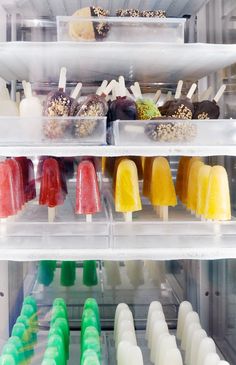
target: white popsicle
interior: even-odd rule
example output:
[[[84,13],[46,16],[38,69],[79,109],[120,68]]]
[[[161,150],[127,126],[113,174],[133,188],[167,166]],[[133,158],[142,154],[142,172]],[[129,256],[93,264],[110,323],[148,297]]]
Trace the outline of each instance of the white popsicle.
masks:
[[[135,330],[133,322],[129,320],[124,320],[120,322],[118,327],[117,329],[115,341],[115,346],[117,347],[119,343],[120,342],[121,342],[123,332],[127,331],[131,331],[131,332],[135,333]]]
[[[114,340],[115,338],[115,334],[117,323],[118,317],[121,311],[127,309],[129,310],[129,308],[127,304],[125,303],[119,303],[116,308],[115,314],[114,325]]]
[[[218,364],[220,360],[220,358],[218,354],[216,353],[209,353],[205,358],[203,362],[203,365],[218,365]]]
[[[141,350],[138,346],[132,346],[129,350],[128,359],[129,357],[129,365],[143,365],[143,358]]]
[[[118,316],[117,321],[114,328],[114,337],[115,335],[114,339],[116,338],[118,329],[119,328],[119,324],[124,320],[128,320],[132,322],[133,322],[133,316],[131,311],[129,310],[131,309],[124,309],[123,311],[122,309]]]
[[[167,324],[165,320],[156,320],[152,329],[152,331],[149,331],[148,342],[148,347],[151,349],[155,343],[155,340],[159,334],[165,333],[169,333]]]
[[[30,83],[26,83],[24,87],[25,93],[25,98],[21,100],[19,108],[20,116],[23,117],[41,117],[42,115],[43,109],[40,101],[39,98],[32,95],[32,91]]]
[[[153,311],[150,317],[150,322],[148,336],[148,343],[151,344],[152,342],[152,336],[155,324],[158,320],[160,320],[165,321],[165,317],[163,312],[161,311],[156,311],[158,310],[154,311]]]
[[[168,350],[164,356],[163,359],[162,365],[183,365],[183,362],[181,354],[179,350],[180,349],[174,348],[170,349],[168,349]]]
[[[105,261],[104,264],[104,269],[105,267],[107,285],[111,286],[113,288],[120,285],[121,283],[121,277],[120,273],[119,262],[115,261]]]
[[[12,101],[10,98],[9,92],[6,86],[6,82],[4,79],[0,78],[0,116],[18,116],[19,114],[19,110],[16,102]]]
[[[117,364],[120,365],[129,365],[129,360],[127,354],[129,353],[130,349],[132,346],[129,342],[125,341],[123,341],[119,343],[117,351]]]
[[[136,346],[137,344],[136,336],[134,332],[129,330],[128,331],[124,331],[121,335],[120,341],[119,342],[125,341],[130,343],[131,344]]]
[[[177,339],[181,340],[184,325],[184,321],[187,314],[193,310],[192,306],[190,302],[185,301],[181,303],[179,307],[178,317],[177,326]]]
[[[185,351],[185,362],[187,363],[188,360],[190,355],[190,351],[192,339],[193,335],[195,331],[201,329],[201,327],[200,323],[196,322],[191,324],[190,325],[188,328],[187,335],[187,339],[185,349],[182,344],[181,342],[181,346]]]
[[[200,345],[197,354],[197,360],[195,364],[198,365],[203,365],[203,363],[206,357],[209,353],[216,352],[216,347],[214,342],[212,338],[208,337],[205,338],[201,340]]]
[[[184,325],[181,340],[181,347],[184,351],[186,348],[186,347],[188,332],[189,326],[193,323],[200,323],[200,321],[198,313],[192,311],[187,314],[184,321]]]
[[[190,355],[189,362],[186,363],[186,365],[195,365],[197,356],[198,350],[200,346],[201,341],[205,338],[207,337],[207,333],[202,329],[198,330],[196,330],[193,335],[191,345],[190,351]]]
[[[160,345],[159,350],[156,355],[155,360],[155,364],[162,365],[163,365],[164,359],[167,352],[171,349],[177,349],[176,339],[175,336],[171,335],[167,336],[163,336],[160,341]]]
[[[161,338],[162,337],[160,336],[169,335],[168,327],[167,326],[166,322],[162,322],[164,321],[160,322],[156,322],[153,333],[151,347],[150,358],[151,362],[154,362],[156,357],[156,355],[160,348],[159,346]]]
[[[145,337],[147,341],[148,337],[149,329],[150,325],[150,321],[152,312],[157,310],[159,311],[163,311],[163,309],[161,303],[157,301],[153,301],[153,303],[152,301],[149,307],[147,319],[147,323]]]
[[[125,264],[128,278],[129,278],[131,284],[135,287],[137,287],[144,284],[144,276],[143,265],[143,261],[140,261],[136,260],[134,261],[126,261]]]

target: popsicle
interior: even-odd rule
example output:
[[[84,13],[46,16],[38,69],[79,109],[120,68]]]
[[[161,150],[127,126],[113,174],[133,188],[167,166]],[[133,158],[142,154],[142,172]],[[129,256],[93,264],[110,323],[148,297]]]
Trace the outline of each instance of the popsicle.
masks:
[[[92,286],[96,286],[98,283],[97,271],[96,266],[96,261],[94,260],[83,261],[83,285],[90,287]]]
[[[166,275],[165,262],[161,261],[145,260],[144,263],[145,268],[146,268],[148,273],[148,277],[156,287],[161,288],[161,284],[166,282]]]
[[[182,334],[181,340],[181,344],[182,348],[185,348],[186,343],[187,339],[187,335],[189,326],[193,323],[199,323],[200,325],[200,321],[199,316],[197,312],[192,311],[188,313],[187,314],[184,320],[184,324]]]
[[[117,351],[117,365],[129,365],[129,356],[126,355],[129,354],[130,349],[132,348],[132,344],[129,343],[131,342],[125,341],[121,341],[118,346]]]
[[[42,176],[40,188],[39,203],[41,205],[48,205],[48,221],[53,222],[55,218],[55,207],[63,204],[66,196],[66,192],[63,188],[63,184],[58,162],[53,158],[49,158],[44,161],[43,166]]]
[[[0,116],[17,116],[19,115],[19,111],[17,103],[10,99],[9,91],[8,90],[6,86],[6,81],[1,78],[0,79]]]
[[[205,338],[201,340],[200,345],[197,354],[195,365],[202,365],[205,358],[209,353],[216,352],[216,347],[214,342],[212,338],[208,337]]]
[[[57,347],[47,347],[44,354],[44,361],[47,361],[47,364],[50,361],[56,362],[56,365],[64,365],[62,356],[60,350],[59,352]]]
[[[137,345],[137,342],[135,333],[131,330],[127,330],[127,331],[122,332],[119,340],[120,342],[125,341],[126,341],[135,346]]]
[[[138,82],[134,82],[136,83],[132,87],[131,85],[131,90],[133,93],[136,99],[137,117],[137,119],[142,120],[149,120],[156,117],[161,116],[161,115],[158,108],[157,109],[156,103],[160,96],[158,92],[158,95],[155,95],[155,103],[152,99],[144,98],[143,98],[140,87]]]
[[[114,289],[118,286],[121,285],[121,277],[120,273],[119,262],[115,261],[104,261],[104,267],[106,274],[106,279],[107,285]]]
[[[152,342],[152,337],[154,332],[154,328],[157,321],[165,321],[165,317],[163,312],[161,311],[156,311],[158,310],[154,311],[153,311],[150,318],[149,319],[149,326],[147,339],[149,344],[153,343]],[[147,334],[147,331],[146,332]]]
[[[184,171],[183,185],[182,194],[182,200],[181,200],[184,205],[188,204],[187,203],[188,193],[188,186],[189,176],[192,164],[196,161],[201,161],[201,158],[197,157],[192,157],[191,159],[186,162],[186,169]]]
[[[52,282],[54,278],[54,266],[52,262],[53,261],[44,260],[42,261],[40,261],[38,265],[37,280],[39,284],[43,284],[45,286],[49,286]]]
[[[150,198],[151,190],[151,183],[152,171],[152,167],[154,159],[154,157],[146,157],[145,160],[144,165],[143,188],[142,192],[145,197]]]
[[[209,179],[204,217],[209,220],[231,220],[231,213],[230,198],[228,178],[227,173],[224,167],[220,166],[213,166],[211,170]]]
[[[87,309],[91,309],[93,310],[95,314],[97,319],[99,335],[101,332],[100,316],[98,304],[96,300],[97,299],[91,298],[87,298],[84,304],[83,310]]]
[[[151,191],[150,198],[151,202],[154,207],[160,207],[160,215],[163,220],[168,220],[168,206],[176,206],[177,202],[174,184],[172,178],[170,167],[168,162],[166,158],[162,157],[156,157],[153,162],[152,166],[151,187]]]
[[[156,320],[155,325],[154,324],[152,333],[150,333],[150,338],[149,336],[150,341],[148,342],[148,346],[151,350],[151,356],[150,358],[153,363],[155,359],[156,350],[157,351],[158,351],[157,346],[157,342],[160,335],[165,334],[169,334],[168,328],[167,324],[165,320]]]
[[[192,338],[190,352],[190,356],[188,360],[188,365],[196,365],[197,358],[198,352],[200,345],[201,341],[205,338],[207,338],[207,335],[205,331],[201,329],[195,331]]]
[[[10,336],[7,342],[8,344],[12,344],[16,347],[17,351],[18,351],[20,364],[24,365],[26,360],[25,358],[25,354],[22,342],[19,337],[15,336]]]
[[[167,350],[162,359],[162,361],[161,365],[171,365],[169,364],[178,365],[183,365],[183,361],[179,349],[175,348],[172,348]]]
[[[13,356],[8,354],[4,354],[0,356],[0,365],[17,365]]]
[[[201,325],[200,322],[196,321],[198,322],[187,323],[187,321],[186,320],[185,325],[183,331],[183,333],[181,343],[181,348],[185,351],[187,351],[188,345],[187,347],[189,339],[191,339],[193,334],[195,330],[200,329],[201,329]],[[186,318],[187,320],[187,317]]]
[[[129,350],[129,364],[132,365],[143,365],[143,358],[141,349],[137,346],[132,346]]]
[[[191,303],[187,301],[183,301],[180,305],[179,307],[177,325],[177,332],[176,337],[177,335],[177,339],[181,340],[184,326],[184,322],[186,317],[188,313],[193,311],[193,309]]]
[[[7,165],[9,165],[12,171],[13,179],[14,182],[13,189],[15,203],[16,211],[20,211],[22,208],[25,202],[25,200],[23,188],[23,180],[22,171],[19,163],[14,159],[8,159],[5,161]]]
[[[214,353],[211,353],[207,354],[203,362],[203,365],[218,365],[220,361],[220,358],[218,354],[213,352]]]
[[[99,359],[95,351],[91,349],[86,349],[82,354],[81,361],[81,365],[100,365]]]
[[[166,353],[168,353],[169,350],[173,349],[177,349],[176,339],[174,335],[169,335],[165,336],[165,335],[161,337],[159,345],[159,351],[157,351],[155,359],[155,364],[162,365],[164,361]]]
[[[58,335],[54,334],[50,336],[49,335],[48,340],[47,347],[50,348],[54,347],[57,348],[58,351],[60,355],[59,355],[61,360],[63,364],[66,364],[66,358],[65,347],[63,341],[63,339]]]
[[[82,161],[78,166],[77,172],[76,185],[76,206],[75,210],[76,214],[85,214],[87,223],[92,221],[92,215],[97,213],[101,211],[101,200],[99,188],[98,181],[94,165],[91,161]]]
[[[127,275],[132,286],[136,288],[139,286],[144,284],[144,278],[143,261],[139,260],[129,260],[131,261],[126,261],[125,264]]]
[[[123,333],[129,331],[129,332],[133,332],[135,335],[135,330],[133,321],[129,320],[123,320],[119,322],[119,325],[116,334],[115,342],[115,346],[118,347],[118,344],[122,341],[122,337]]]
[[[181,80],[179,80],[177,85],[176,90],[174,97],[174,99],[172,99],[172,93],[170,90],[167,94],[165,101],[163,105],[159,107],[160,112],[162,116],[166,116],[168,113],[169,108],[173,105],[175,105],[178,99],[180,99],[183,85],[183,81]]]
[[[24,88],[25,96],[25,98],[21,100],[19,107],[19,112],[21,117],[41,117],[43,113],[43,108],[41,104],[40,99],[37,97],[33,96],[32,91],[31,84],[28,82],[23,81],[22,83]]]
[[[123,310],[129,310],[129,308],[127,304],[125,303],[119,303],[116,308],[114,322],[114,338],[115,340],[115,335],[117,326],[118,318],[120,314]],[[132,317],[131,318],[132,320]]]
[[[6,218],[13,215],[17,213],[17,210],[15,204],[16,203],[14,197],[14,183],[12,170],[10,166],[4,162],[0,162],[0,218]]]
[[[198,188],[198,176],[200,168],[204,165],[203,162],[199,161],[195,161],[191,166],[189,175],[188,184],[187,204],[187,209],[191,210],[192,213],[196,211],[197,206]]]
[[[217,104],[222,96],[226,88],[226,85],[222,85],[215,96],[212,101],[206,100],[201,101],[196,105],[195,110],[193,115],[193,119],[201,119],[199,120],[206,119],[218,119],[220,114],[220,109],[218,105]]]
[[[147,341],[149,333],[149,332],[151,321],[152,313],[157,311],[159,312],[163,312],[163,309],[161,303],[157,301],[154,301],[150,303],[148,311],[147,322],[145,337]]]
[[[182,193],[183,189],[184,181],[186,177],[187,164],[188,164],[191,158],[186,156],[182,156],[179,161],[177,174],[176,181],[175,190],[176,188],[176,194],[180,200],[181,202],[182,200]]]
[[[197,201],[197,205],[196,214],[203,217],[205,212],[206,201],[210,175],[211,170],[211,166],[207,165],[203,165],[200,169],[198,175],[198,188]]]
[[[133,316],[131,311],[129,310],[131,309],[124,309],[120,311],[116,321],[114,324],[114,339],[116,339],[118,332],[119,324],[124,320],[130,321],[133,322]]]
[[[9,355],[13,357],[15,362],[15,364],[19,364],[20,360],[20,357],[16,347],[14,346],[16,345],[6,343],[3,347],[2,350],[2,355]]]
[[[62,286],[67,286],[65,287],[73,286],[75,282],[76,278],[76,262],[74,261],[63,261],[61,265],[61,271],[60,282]]]
[[[116,181],[115,194],[115,211],[123,213],[126,221],[128,222],[132,221],[132,212],[138,211],[142,209],[141,198],[140,200],[139,189],[137,168],[134,162],[130,160],[126,159],[121,161],[117,169]]]
[[[23,186],[25,198],[25,202],[28,202],[36,198],[36,192],[35,179],[33,162],[29,159],[25,157],[16,157],[15,159],[20,165],[22,173],[23,182]]]

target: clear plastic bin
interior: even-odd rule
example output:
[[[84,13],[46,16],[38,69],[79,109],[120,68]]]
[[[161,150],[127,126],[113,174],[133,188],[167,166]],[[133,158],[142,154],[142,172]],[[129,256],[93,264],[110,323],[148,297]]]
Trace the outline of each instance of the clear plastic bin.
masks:
[[[94,18],[72,17],[67,16],[63,17],[58,16],[57,19],[57,37],[58,41],[94,41],[117,42],[161,42],[184,43],[184,39],[185,19],[179,18],[130,18],[120,17]],[[102,31],[98,30],[102,27]]]
[[[132,145],[139,146],[161,145],[165,144],[172,145],[182,145],[205,146],[217,146],[221,145],[232,146],[236,146],[236,120],[159,120],[137,121],[128,121],[118,120],[113,123],[114,145],[128,146]]]
[[[0,145],[8,145],[15,144],[13,145],[52,144],[63,144],[90,145],[101,145],[106,144],[106,117],[50,117],[34,118],[6,117],[0,117]]]

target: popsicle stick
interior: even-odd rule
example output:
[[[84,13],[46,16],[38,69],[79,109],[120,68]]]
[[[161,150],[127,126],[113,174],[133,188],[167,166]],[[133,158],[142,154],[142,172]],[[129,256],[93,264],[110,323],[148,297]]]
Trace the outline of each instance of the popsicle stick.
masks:
[[[161,217],[163,221],[168,221],[168,215],[169,209],[168,211],[168,206],[162,206],[160,207]]]
[[[19,107],[20,101],[20,92],[16,92],[16,102]]]
[[[156,103],[158,102],[161,96],[161,90],[157,90],[153,98],[153,102]]]
[[[140,95],[137,97],[142,98],[142,94],[140,86],[138,82],[135,82],[134,85],[138,95]]]
[[[182,96],[181,95],[183,84],[183,80],[179,80],[177,86],[175,96],[175,97],[173,98],[178,99]]]
[[[160,206],[155,206],[154,208],[157,215],[160,216]]]
[[[125,81],[123,76],[121,76],[120,75],[119,80],[120,96],[123,97],[127,96],[126,95],[126,92]]]
[[[217,103],[218,103],[224,92],[226,88],[226,85],[222,85],[215,96],[213,100],[214,101]]]
[[[86,221],[87,223],[91,223],[92,221],[92,214],[86,214]]]
[[[111,82],[107,85],[105,89],[104,88],[102,94],[107,95],[105,96],[109,95],[110,92],[113,91],[113,90],[115,87],[117,83],[116,80],[111,80]]]
[[[132,222],[132,212],[127,212],[122,214],[124,214],[125,223],[126,222]]]
[[[27,97],[27,82],[24,80],[22,80],[22,85],[25,97]]]
[[[131,94],[127,88],[126,89],[126,96],[132,99],[134,99],[133,96],[132,94],[131,96]]]
[[[54,222],[56,214],[56,212],[55,207],[48,207],[48,221],[49,223]]]
[[[58,87],[59,89],[63,89],[63,91],[65,91],[66,83],[66,77],[67,69],[64,67],[62,67],[60,71],[60,75]]]
[[[72,97],[70,98],[77,99],[77,97],[78,97],[82,87],[82,83],[79,82],[79,84],[78,82],[75,88],[72,92],[70,96]]]
[[[27,82],[26,84],[26,88],[27,98],[33,97],[32,96],[32,88],[30,82]]]
[[[130,88],[135,98],[138,99],[139,98],[139,94],[138,94],[134,85],[133,84]]]
[[[191,100],[191,98],[192,98],[195,91],[197,87],[197,84],[195,83],[193,83],[192,86],[191,86],[189,91],[186,97],[186,98]]]
[[[116,100],[116,88],[114,83],[114,86],[112,90],[112,94],[111,99],[112,101]]]
[[[211,87],[207,87],[209,88],[207,89],[202,93],[201,93],[199,97],[199,101],[208,100],[213,90],[212,86],[209,86]]]
[[[170,91],[168,91],[165,101],[165,102],[171,100],[172,98],[172,92]]]
[[[120,86],[118,82],[116,82],[115,87],[115,91],[116,97],[122,96],[120,94]]]

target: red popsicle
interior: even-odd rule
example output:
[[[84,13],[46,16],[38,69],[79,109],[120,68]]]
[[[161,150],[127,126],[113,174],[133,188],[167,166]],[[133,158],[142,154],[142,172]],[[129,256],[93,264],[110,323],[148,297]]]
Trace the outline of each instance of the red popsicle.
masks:
[[[13,179],[13,175],[11,167],[5,162],[1,162],[0,165],[0,218],[6,218],[13,215],[17,213],[16,206],[15,208],[14,190],[13,186],[14,182]]]
[[[53,221],[55,216],[55,210],[50,212],[50,208],[54,208],[59,205],[63,204],[65,199],[66,193],[65,189],[63,189],[63,184],[60,171],[59,164],[57,160],[53,158],[49,158],[44,161],[43,165],[41,183],[40,190],[39,205],[47,205],[49,209],[49,221]]]
[[[17,157],[16,160],[19,163],[21,167],[23,178],[24,192],[25,198],[25,202],[27,202],[34,199],[36,196],[35,178],[34,173],[34,168],[33,164],[31,160],[25,157]]]
[[[21,210],[25,202],[24,192],[23,187],[23,178],[21,168],[19,163],[14,159],[8,159],[4,162],[11,168],[13,177],[14,184],[13,187],[13,192],[16,210],[19,211]]]
[[[101,203],[100,194],[97,177],[96,173],[95,168],[92,162],[87,160],[88,161],[82,161],[78,166],[77,172],[76,191],[76,208],[75,212],[78,214],[86,214],[86,221],[91,221],[92,215],[100,211],[101,211]]]

